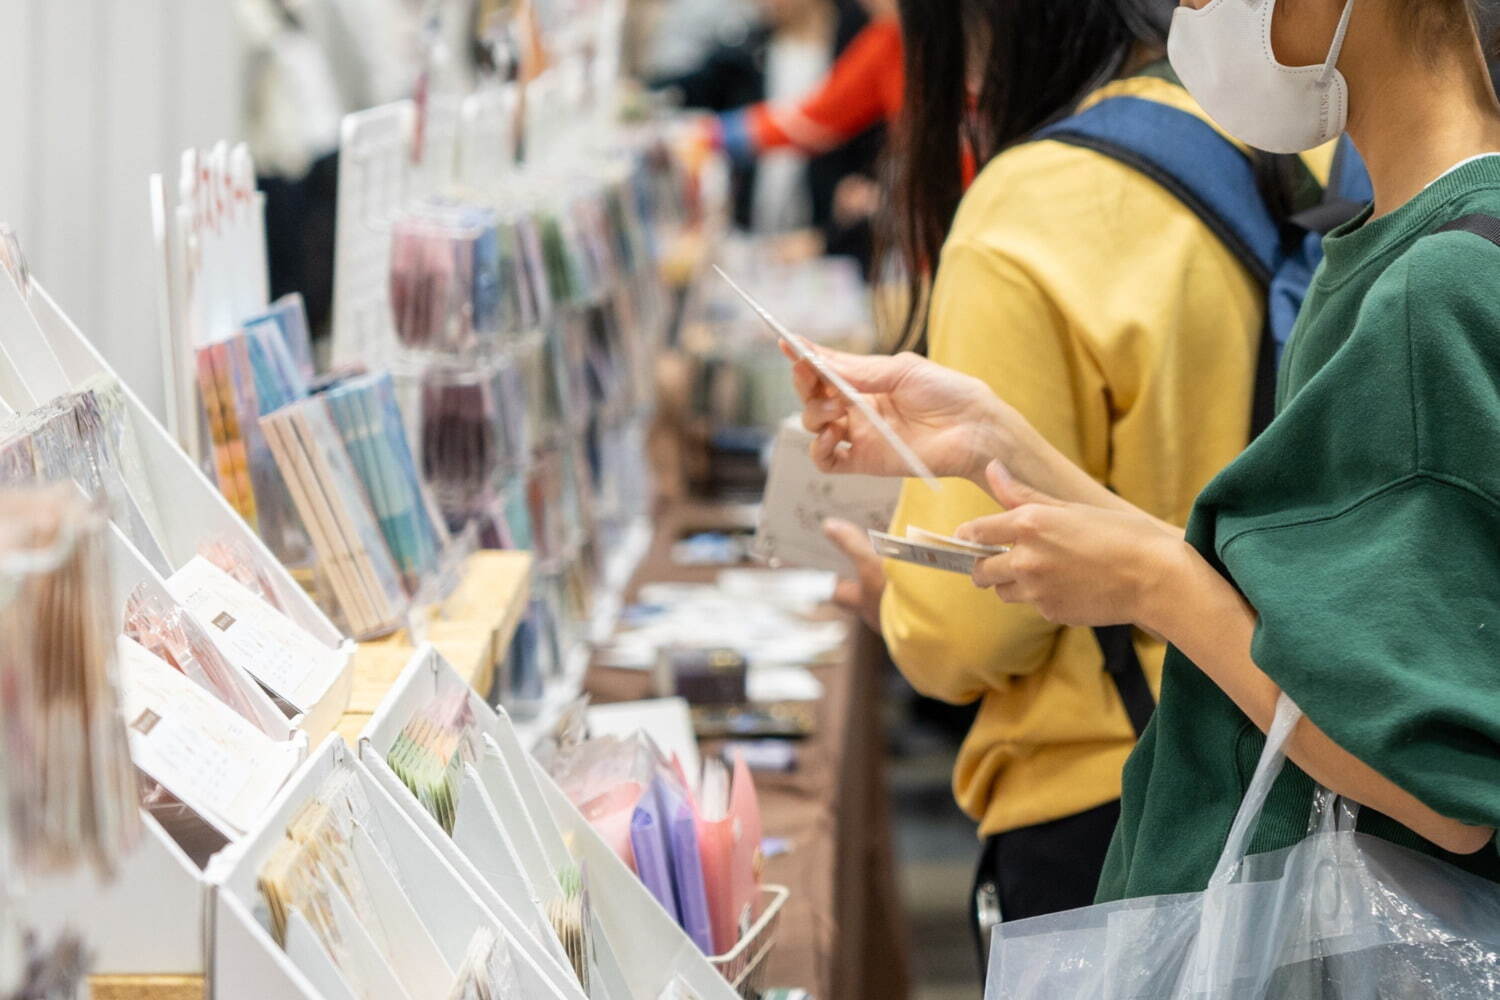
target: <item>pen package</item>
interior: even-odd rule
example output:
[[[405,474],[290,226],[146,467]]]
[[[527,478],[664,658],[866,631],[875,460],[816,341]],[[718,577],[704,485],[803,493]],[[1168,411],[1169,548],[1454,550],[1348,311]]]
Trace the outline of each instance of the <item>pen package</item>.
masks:
[[[217,647],[196,617],[169,595],[151,584],[142,583],[127,598],[122,631],[124,635],[192,680],[273,740],[286,740],[289,733],[288,721],[253,678],[242,668],[229,661]]]

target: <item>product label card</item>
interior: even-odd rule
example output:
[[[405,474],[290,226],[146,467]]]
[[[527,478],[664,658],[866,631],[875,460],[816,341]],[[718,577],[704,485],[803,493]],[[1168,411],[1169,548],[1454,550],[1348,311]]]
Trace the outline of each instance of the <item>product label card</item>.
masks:
[[[297,764],[300,756],[296,744],[275,742],[203,688],[131,639],[121,637],[118,642],[122,697],[132,760],[140,768],[231,841],[248,833]]]
[[[341,654],[321,642],[202,556],[193,559],[166,582],[171,595],[196,616],[223,656],[301,712],[311,708],[341,667]]]

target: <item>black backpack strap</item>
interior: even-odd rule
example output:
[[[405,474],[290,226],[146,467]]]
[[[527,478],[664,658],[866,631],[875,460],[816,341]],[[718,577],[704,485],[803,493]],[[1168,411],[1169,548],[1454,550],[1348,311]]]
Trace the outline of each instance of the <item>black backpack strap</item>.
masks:
[[[1445,224],[1434,231],[1434,233],[1457,232],[1467,232],[1487,240],[1500,247],[1500,218],[1483,214],[1471,214]]]
[[[1155,701],[1134,644],[1134,628],[1129,625],[1095,627],[1094,631],[1104,656],[1104,667],[1114,682],[1137,738],[1142,735],[1154,712]]]

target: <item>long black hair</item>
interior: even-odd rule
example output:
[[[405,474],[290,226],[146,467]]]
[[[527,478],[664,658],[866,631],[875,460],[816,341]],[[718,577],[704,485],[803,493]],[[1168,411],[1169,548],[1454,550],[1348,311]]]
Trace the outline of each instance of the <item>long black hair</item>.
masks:
[[[902,262],[911,289],[902,341],[910,347],[920,340],[925,322],[925,291],[964,190],[965,151],[979,167],[998,153],[1032,135],[1038,128],[1069,113],[1082,97],[1120,70],[1137,42],[1164,44],[1173,0],[899,0],[905,53],[905,96],[888,166],[895,198],[881,240],[882,256]],[[980,66],[977,100],[970,102],[970,66]]]

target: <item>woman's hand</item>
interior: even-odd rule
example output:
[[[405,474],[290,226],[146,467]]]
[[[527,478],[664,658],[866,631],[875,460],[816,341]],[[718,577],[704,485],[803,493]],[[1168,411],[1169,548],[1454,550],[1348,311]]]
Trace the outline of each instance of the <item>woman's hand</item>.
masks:
[[[985,465],[1003,449],[1007,420],[1019,420],[981,381],[908,353],[892,357],[852,355],[810,345],[832,369],[849,381],[937,475],[981,480]],[[803,425],[817,436],[810,450],[819,469],[831,473],[903,476],[909,471],[864,415],[830,386],[809,362],[800,360],[783,344],[783,349],[794,362],[793,381],[804,406]]]
[[[839,548],[854,565],[856,572],[854,579],[839,579],[833,597],[834,603],[857,614],[866,625],[877,634],[881,633],[880,606],[886,583],[886,578],[883,561],[876,553],[867,533],[852,522],[829,518],[822,525],[825,536]]]
[[[1131,512],[1136,509],[1103,486],[1040,435],[1021,413],[997,397],[985,382],[911,354],[868,356],[846,354],[809,344],[809,348],[855,388],[939,477],[963,477],[988,490],[985,468],[994,459],[1052,496],[1069,501]],[[910,472],[865,416],[831,387],[808,361],[799,360],[784,343],[781,349],[794,361],[793,380],[804,406],[803,425],[817,436],[810,449],[814,461],[823,472],[903,477]]]
[[[1061,501],[1016,481],[998,461],[988,468],[989,489],[1007,512],[969,522],[956,530],[956,538],[983,544],[1009,546],[1009,551],[977,562],[974,572],[975,585],[994,589],[1004,602],[1033,604],[1043,616],[1053,623],[1091,627],[1126,623],[1147,626],[1163,583],[1182,567],[1184,557],[1191,554],[1180,532],[1133,508],[1107,508]]]

